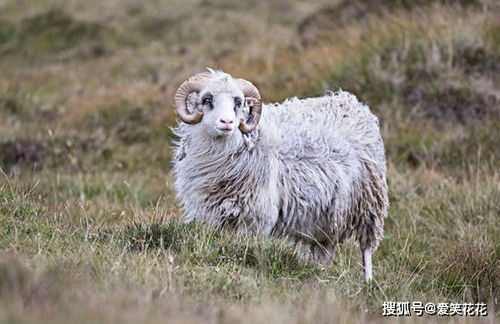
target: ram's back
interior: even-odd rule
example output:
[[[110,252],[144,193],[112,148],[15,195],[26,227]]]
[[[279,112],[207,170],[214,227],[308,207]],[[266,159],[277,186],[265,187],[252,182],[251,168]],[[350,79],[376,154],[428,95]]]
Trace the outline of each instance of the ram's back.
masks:
[[[384,150],[377,118],[372,114],[367,106],[359,102],[355,96],[347,92],[341,91],[320,97],[303,99],[291,98],[282,103],[266,107],[269,119],[273,119],[278,129],[279,143],[279,153],[282,158],[293,159],[316,159],[320,161],[326,158],[355,152],[365,158],[372,159],[385,164]]]

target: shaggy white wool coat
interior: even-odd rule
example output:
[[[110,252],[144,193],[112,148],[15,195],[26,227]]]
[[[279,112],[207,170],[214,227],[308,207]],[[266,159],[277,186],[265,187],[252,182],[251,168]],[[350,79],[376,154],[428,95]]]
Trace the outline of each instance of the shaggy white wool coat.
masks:
[[[350,93],[341,91],[316,98],[303,99],[291,98],[280,104],[264,104],[262,111],[261,121],[254,131],[245,135],[238,133],[223,141],[205,135],[197,126],[181,123],[174,131],[180,139],[176,144],[173,171],[176,177],[175,187],[184,209],[186,220],[207,224],[231,226],[242,232],[250,231],[265,235],[286,235],[299,245],[303,252],[321,263],[330,261],[335,245],[351,237],[356,237],[363,251],[374,251],[383,235],[383,225],[388,205],[385,155],[377,118]]]

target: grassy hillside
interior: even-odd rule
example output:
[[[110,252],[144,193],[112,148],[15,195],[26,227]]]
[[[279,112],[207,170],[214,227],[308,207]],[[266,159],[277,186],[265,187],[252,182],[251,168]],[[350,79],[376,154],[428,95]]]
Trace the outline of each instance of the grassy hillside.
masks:
[[[66,322],[248,322],[309,323],[382,321],[383,301],[462,302],[488,302],[491,322],[500,315],[500,19],[500,8],[495,1],[479,0],[272,1],[240,2],[226,0],[148,1],[5,0],[0,3],[0,323]],[[360,254],[355,245],[340,246],[335,263],[327,267],[301,262],[285,241],[255,239],[181,223],[172,185],[169,141],[173,138],[168,126],[176,125],[171,98],[181,81],[208,66],[254,81],[266,102],[275,102],[291,96],[316,96],[335,89],[351,90],[379,116],[388,156],[388,177],[391,203],[385,238],[374,258],[375,287],[364,286]],[[429,317],[425,320],[453,321],[458,318]]]

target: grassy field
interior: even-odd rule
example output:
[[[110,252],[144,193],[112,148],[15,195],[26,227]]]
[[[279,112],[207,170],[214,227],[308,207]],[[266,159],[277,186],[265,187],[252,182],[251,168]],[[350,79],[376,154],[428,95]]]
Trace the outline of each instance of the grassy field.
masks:
[[[406,0],[304,1],[156,0],[152,1],[0,0],[0,323],[161,322],[203,323],[272,322],[282,323],[381,322],[383,301],[462,302],[487,302],[490,314],[484,323],[495,322],[500,315],[500,10],[496,1],[466,0],[456,1]],[[182,223],[172,184],[169,126],[175,125],[171,96],[186,77],[209,66],[254,81],[266,102],[278,102],[290,96],[316,96],[333,89],[351,90],[379,116],[388,156],[388,177],[391,203],[384,240],[374,257],[374,286],[364,286],[358,246],[349,243],[339,248],[335,263],[327,267],[301,262],[284,241],[256,239]],[[458,317],[426,317],[424,321],[458,321]],[[462,318],[462,322],[476,322],[478,318]]]

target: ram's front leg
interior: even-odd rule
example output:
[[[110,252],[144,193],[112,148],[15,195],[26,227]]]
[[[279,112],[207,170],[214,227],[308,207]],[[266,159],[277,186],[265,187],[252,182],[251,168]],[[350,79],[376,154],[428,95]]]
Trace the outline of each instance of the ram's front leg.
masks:
[[[271,188],[270,190],[261,195],[259,208],[255,210],[255,215],[258,223],[257,230],[260,236],[268,237],[270,236],[278,220],[279,210],[279,196],[276,188]]]
[[[277,169],[270,160],[270,165],[263,174],[250,181],[253,185],[248,187],[238,198],[238,204],[241,208],[239,220],[239,232],[244,232],[267,238],[271,233],[277,222],[279,209],[279,199],[278,188],[276,187]]]
[[[269,237],[276,223],[277,215],[277,210],[275,211],[256,211],[245,215],[239,218],[238,223],[237,229],[238,233],[243,234],[249,234],[264,237]]]
[[[272,230],[276,224],[278,216],[278,208],[275,201],[271,201],[269,196],[262,195],[262,197],[258,197],[249,204],[242,206],[240,216],[238,219],[238,232],[242,233],[255,235],[263,237],[267,237],[271,235]]]

